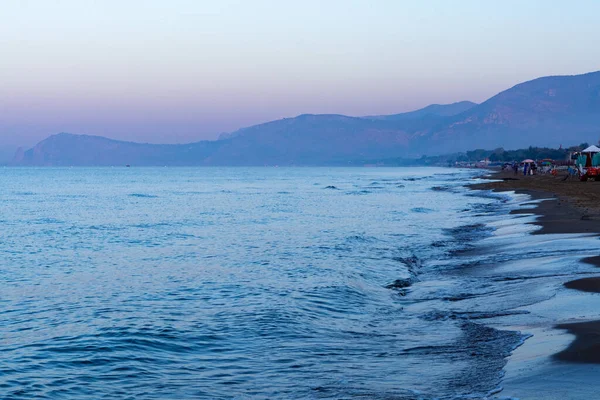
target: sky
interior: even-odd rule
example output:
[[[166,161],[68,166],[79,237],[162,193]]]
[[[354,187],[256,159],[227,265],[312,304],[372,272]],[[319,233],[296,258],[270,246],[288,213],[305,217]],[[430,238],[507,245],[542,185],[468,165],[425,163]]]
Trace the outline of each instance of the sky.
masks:
[[[31,146],[50,135],[59,132],[99,135],[118,139],[157,143],[179,143],[216,138],[220,133],[271,120],[307,113],[336,113],[356,116],[405,112],[431,104],[468,100],[480,102],[518,83],[542,76],[576,74],[600,70],[599,0],[456,0],[327,0],[222,0],[216,1],[190,0],[0,0],[0,147]]]

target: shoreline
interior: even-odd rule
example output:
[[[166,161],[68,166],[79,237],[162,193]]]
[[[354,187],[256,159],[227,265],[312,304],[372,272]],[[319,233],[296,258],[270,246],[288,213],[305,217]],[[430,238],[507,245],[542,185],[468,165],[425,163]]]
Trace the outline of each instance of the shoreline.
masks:
[[[491,180],[487,182],[467,185],[468,188],[476,190],[490,190],[497,193],[512,192],[530,196],[535,208],[515,210],[512,214],[534,214],[537,221],[530,223],[540,227],[533,235],[558,234],[579,234],[600,235],[600,182],[563,181],[563,177],[553,177],[548,175],[536,176],[516,176],[511,172],[496,171],[480,178]],[[588,365],[595,368],[600,364],[600,320],[579,320],[574,317],[573,321],[568,321],[548,327],[553,331],[571,335],[575,338],[563,348],[555,348],[553,353],[547,356],[565,375],[582,373],[580,369],[571,367],[578,365]],[[562,288],[582,293],[600,294],[600,268],[597,275],[565,281]],[[583,257],[578,261],[596,267],[600,267],[600,255]],[[516,382],[516,392],[528,392],[528,386],[536,386],[525,381]]]
[[[490,190],[497,193],[512,192],[529,195],[533,201],[537,201],[535,209],[517,210],[512,214],[534,214],[538,217],[535,224],[542,227],[533,234],[552,234],[591,233],[600,235],[600,182],[562,181],[563,177],[554,177],[546,175],[528,176],[516,176],[512,173],[496,171],[489,176],[480,177],[491,181],[490,182],[467,185],[468,188],[478,190]],[[594,265],[600,266],[600,254],[597,259],[593,260]]]

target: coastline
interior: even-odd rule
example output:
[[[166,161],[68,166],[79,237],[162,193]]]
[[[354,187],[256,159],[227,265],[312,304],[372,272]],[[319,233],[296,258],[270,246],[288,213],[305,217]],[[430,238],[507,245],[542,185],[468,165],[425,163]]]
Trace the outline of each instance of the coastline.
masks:
[[[564,320],[550,326],[538,326],[523,327],[534,334],[529,349],[518,349],[519,355],[509,357],[508,369],[512,369],[503,383],[504,389],[497,397],[513,396],[519,398],[548,398],[548,390],[555,391],[556,398],[572,398],[573,393],[578,393],[579,398],[589,398],[589,393],[580,393],[580,384],[590,379],[590,374],[597,374],[600,370],[600,320],[581,318],[577,309],[572,309],[572,313]],[[512,172],[497,171],[478,178],[491,180],[487,182],[468,185],[469,189],[499,192],[512,192],[531,196],[533,208],[516,210],[512,214],[533,214],[537,218],[532,224],[540,227],[533,235],[579,235],[600,236],[600,182],[581,182],[574,179],[563,180],[564,176],[553,177],[549,175],[528,176],[516,175]],[[594,303],[596,294],[600,293],[600,270],[596,273],[592,270],[589,277],[568,278],[558,290],[563,298],[569,296],[578,296],[576,301],[570,304],[580,304],[582,309],[590,306],[583,302]],[[600,268],[600,255],[579,258],[579,262]],[[598,390],[596,386],[589,390]]]
[[[490,182],[468,185],[469,188],[477,190],[490,190],[494,192],[512,192],[529,195],[532,200],[541,200],[534,209],[518,210],[512,213],[519,214],[534,214],[538,217],[535,225],[542,226],[535,234],[595,233],[600,235],[600,182],[581,182],[571,179],[563,182],[563,176],[553,177],[549,175],[524,176],[506,172],[496,171],[492,174],[481,178],[490,179]],[[594,261],[595,265],[600,266],[600,256]]]

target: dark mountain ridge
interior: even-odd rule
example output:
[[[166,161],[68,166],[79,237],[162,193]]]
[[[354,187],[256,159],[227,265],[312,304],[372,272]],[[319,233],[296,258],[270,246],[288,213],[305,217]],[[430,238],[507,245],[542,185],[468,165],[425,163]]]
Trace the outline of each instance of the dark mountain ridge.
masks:
[[[581,75],[544,77],[519,84],[496,95],[472,109],[454,116],[433,128],[427,135],[426,140],[431,141],[451,151],[479,148],[491,148],[496,147],[515,148],[533,145],[556,147],[567,142],[597,142],[600,137],[600,71]]]
[[[149,144],[120,141],[98,136],[80,135],[61,133],[52,136],[38,143],[35,147],[24,152],[18,151],[13,161],[13,165],[64,166],[111,166],[131,164],[140,165],[171,165],[175,166],[194,165],[201,165],[197,161],[208,157],[218,142],[205,141],[183,145],[164,144]]]
[[[450,117],[464,112],[478,105],[477,104],[469,101],[463,101],[445,105],[437,104],[433,104],[418,110],[397,114],[390,115],[368,116],[362,118],[371,119],[394,121],[414,119],[420,119],[426,117]]]
[[[16,155],[13,165],[174,165],[342,165],[368,160],[392,157],[417,157],[423,154],[433,155],[477,148],[517,148],[531,145],[557,147],[562,143],[597,142],[600,137],[600,71],[581,75],[544,77],[519,84],[496,95],[479,105],[469,102],[460,102],[447,105],[433,105],[412,112],[385,116],[353,117],[341,115],[318,115],[306,114],[293,118],[286,118],[249,127],[221,136],[219,140],[177,145],[161,145],[124,142],[95,136],[62,134],[51,136],[31,149]]]

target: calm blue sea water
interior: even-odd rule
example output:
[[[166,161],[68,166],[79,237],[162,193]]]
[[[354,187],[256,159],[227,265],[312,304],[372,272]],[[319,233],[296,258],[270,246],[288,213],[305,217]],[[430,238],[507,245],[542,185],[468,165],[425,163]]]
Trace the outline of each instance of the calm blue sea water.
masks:
[[[429,168],[366,169],[322,168],[44,168],[4,168],[0,175],[0,347],[0,391],[2,399],[39,399],[330,398],[479,398],[498,386],[507,354],[524,339],[519,332],[492,328],[485,320],[505,315],[518,317],[528,281],[503,280],[516,272],[512,268],[491,277],[477,266],[522,259],[526,251],[516,246],[533,229],[519,216],[508,216],[526,197],[474,193],[462,187],[476,172]],[[552,251],[568,253],[570,244]]]

